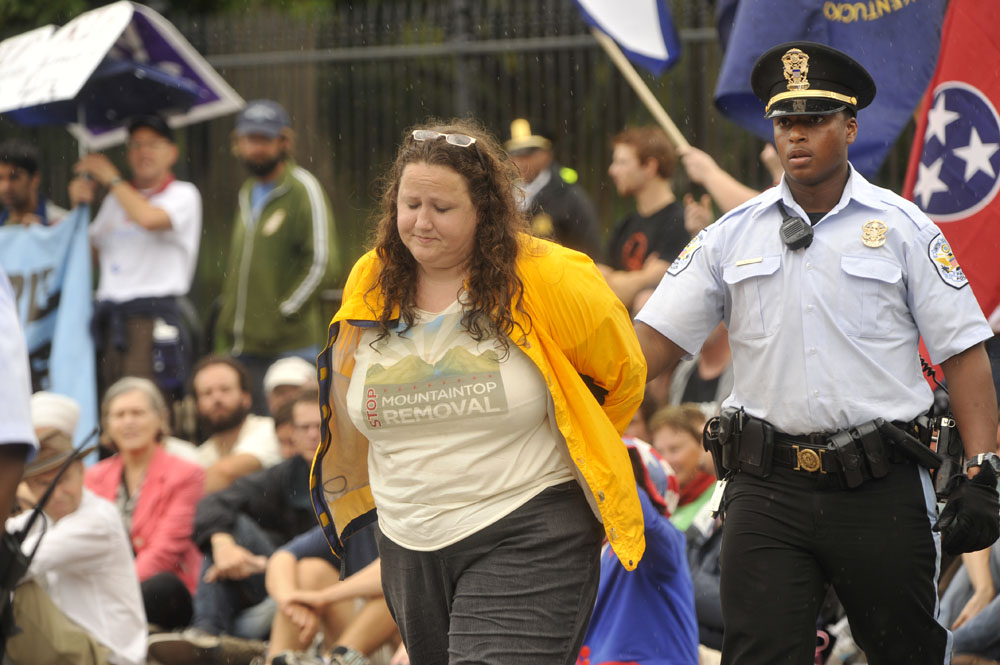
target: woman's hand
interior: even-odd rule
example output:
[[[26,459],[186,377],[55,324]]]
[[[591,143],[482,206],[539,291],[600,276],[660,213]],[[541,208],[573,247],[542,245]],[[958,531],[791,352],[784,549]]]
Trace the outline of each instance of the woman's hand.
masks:
[[[328,606],[330,602],[322,591],[313,590],[297,589],[288,594],[287,600],[292,603],[298,603],[309,607],[318,612]]]
[[[292,602],[288,602],[280,609],[285,615],[299,630],[299,640],[301,644],[310,644],[314,639],[319,627],[319,619],[316,613],[310,608],[298,603]]]

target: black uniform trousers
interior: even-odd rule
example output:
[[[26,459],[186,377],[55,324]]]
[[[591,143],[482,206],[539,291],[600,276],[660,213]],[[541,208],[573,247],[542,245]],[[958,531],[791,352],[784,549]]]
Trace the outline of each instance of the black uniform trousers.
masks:
[[[817,615],[829,584],[833,585],[847,613],[855,641],[866,653],[869,665],[944,664],[950,635],[936,620],[938,606],[936,586],[941,552],[931,529],[936,510],[927,472],[911,463],[897,463],[883,479],[868,481],[855,489],[840,489],[827,478],[820,480],[787,468],[775,468],[765,480],[741,471],[730,482],[726,491],[721,560],[721,599],[725,627],[722,654],[722,665],[804,665],[814,662]]]

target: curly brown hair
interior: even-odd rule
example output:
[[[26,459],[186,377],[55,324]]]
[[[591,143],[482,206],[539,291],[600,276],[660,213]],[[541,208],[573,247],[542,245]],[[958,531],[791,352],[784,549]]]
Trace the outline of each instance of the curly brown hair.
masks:
[[[456,119],[447,122],[431,121],[407,130],[392,166],[383,179],[379,211],[372,244],[382,264],[376,280],[369,292],[380,291],[384,298],[384,307],[377,322],[380,332],[379,341],[389,335],[394,308],[398,307],[399,317],[407,330],[413,326],[416,318],[417,263],[400,237],[397,227],[397,201],[401,177],[407,164],[418,163],[449,168],[465,178],[471,201],[477,212],[476,232],[472,254],[468,261],[465,289],[463,327],[476,342],[495,336],[505,355],[509,350],[509,339],[520,326],[514,319],[514,310],[522,312],[523,284],[516,271],[520,234],[530,233],[527,221],[519,209],[515,197],[516,167],[493,136],[478,122],[467,119]],[[432,130],[444,134],[464,134],[477,140],[470,146],[450,145],[443,137],[421,141],[412,138],[413,131],[418,129]]]

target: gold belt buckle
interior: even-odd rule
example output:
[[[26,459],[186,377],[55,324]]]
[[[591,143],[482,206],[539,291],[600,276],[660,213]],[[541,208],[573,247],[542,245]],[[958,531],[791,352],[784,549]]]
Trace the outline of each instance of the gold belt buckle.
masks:
[[[811,448],[801,448],[796,444],[792,444],[796,454],[796,465],[793,470],[803,470],[809,472],[820,471],[821,474],[826,474],[822,467],[822,454],[826,451],[820,450],[815,450]]]

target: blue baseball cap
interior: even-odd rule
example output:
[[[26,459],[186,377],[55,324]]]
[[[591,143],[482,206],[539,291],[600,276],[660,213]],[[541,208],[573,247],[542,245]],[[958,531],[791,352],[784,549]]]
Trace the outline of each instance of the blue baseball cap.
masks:
[[[289,115],[282,106],[273,100],[262,99],[250,101],[244,109],[238,115],[236,125],[236,133],[242,135],[256,135],[274,138],[280,135],[282,130],[291,126]]]

